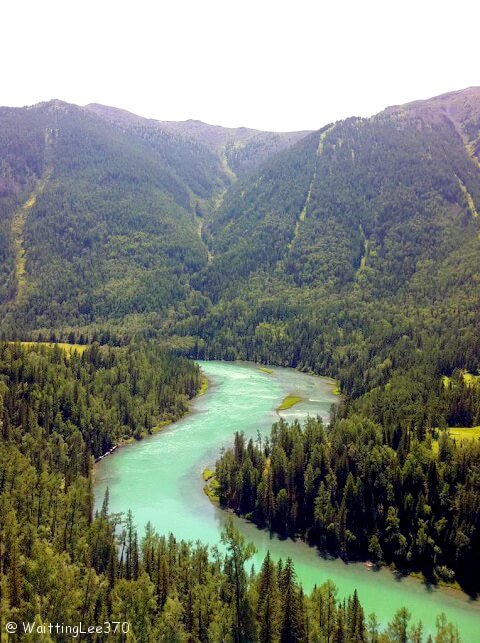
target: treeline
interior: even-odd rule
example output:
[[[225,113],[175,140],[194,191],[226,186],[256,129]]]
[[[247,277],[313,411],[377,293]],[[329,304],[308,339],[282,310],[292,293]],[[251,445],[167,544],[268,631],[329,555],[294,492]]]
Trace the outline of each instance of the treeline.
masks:
[[[144,343],[118,349],[93,345],[83,350],[64,350],[56,346],[26,345],[15,343],[0,343],[0,387],[2,407],[2,435],[7,442],[12,439],[47,441],[49,450],[55,449],[54,460],[61,459],[60,452],[71,459],[80,458],[87,462],[90,455],[100,456],[121,440],[131,437],[139,438],[161,424],[178,419],[188,410],[188,402],[198,391],[201,385],[201,376],[198,366],[184,358],[172,356],[153,343]]]
[[[195,337],[188,350],[191,357],[203,359],[239,359],[287,366],[331,376],[339,380],[341,391],[346,394],[350,408],[393,430],[399,426],[423,436],[434,428],[445,426],[474,426],[479,424],[479,387],[462,381],[462,372],[478,373],[480,365],[480,342],[475,329],[480,322],[478,312],[474,310],[476,298],[475,291],[457,292],[457,300],[438,300],[433,304],[401,298],[387,302],[363,300],[358,293],[343,299],[332,297],[319,308],[305,303],[295,291],[287,290],[282,300],[276,298],[270,280],[253,279],[243,301],[222,302],[211,309],[204,302],[196,306],[194,317],[178,319],[174,329],[180,334]],[[444,374],[451,378],[447,387],[443,380]]]
[[[375,562],[393,564],[400,571],[421,571],[430,581],[457,581],[473,594],[479,590],[480,546],[480,442],[470,442],[468,446],[456,445],[445,431],[439,433],[438,444],[433,444],[431,436],[422,441],[407,431],[388,431],[363,416],[338,417],[334,414],[331,426],[327,430],[319,419],[308,419],[303,428],[296,422],[290,426],[282,420],[273,426],[270,437],[263,443],[245,442],[242,434],[236,434],[234,447],[224,453],[217,463],[216,471],[221,504],[285,536],[301,535],[311,544],[347,559],[369,559]]]

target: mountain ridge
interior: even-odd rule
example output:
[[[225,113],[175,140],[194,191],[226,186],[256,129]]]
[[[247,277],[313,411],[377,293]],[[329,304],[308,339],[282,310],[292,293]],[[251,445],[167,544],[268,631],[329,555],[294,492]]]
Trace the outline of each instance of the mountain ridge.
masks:
[[[130,112],[113,107],[92,103],[84,108],[121,127],[132,128],[145,128],[164,132],[174,136],[180,136],[203,145],[212,152],[218,155],[222,163],[225,173],[231,178],[247,173],[275,154],[287,148],[310,133],[309,131],[289,132],[281,132],[265,131],[244,127],[231,128],[205,123],[199,120],[191,119],[184,121],[164,121],[153,119],[145,119]]]
[[[276,135],[294,142],[300,138],[312,132],[314,130],[306,130],[279,132],[272,130],[263,130],[243,126],[231,127],[208,123],[198,119],[188,119],[181,121],[156,119],[143,117],[127,110],[97,103],[91,103],[84,106],[84,108],[104,117],[115,120],[119,123],[137,122],[146,121],[164,131],[182,134],[187,137],[195,138],[216,149],[229,142],[237,140],[241,141],[260,134]],[[207,134],[212,133],[211,139]]]

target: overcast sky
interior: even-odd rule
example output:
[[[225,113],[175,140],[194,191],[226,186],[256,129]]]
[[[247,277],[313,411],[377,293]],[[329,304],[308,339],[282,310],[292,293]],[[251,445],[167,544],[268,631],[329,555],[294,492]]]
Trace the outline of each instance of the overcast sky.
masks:
[[[480,4],[474,0],[381,0],[334,1],[280,0],[172,0],[116,0],[0,0],[0,105],[22,106],[57,97],[80,105],[95,102],[121,107],[141,115],[166,120],[198,119],[227,126],[245,126],[276,130],[316,129],[328,122],[352,115],[371,115],[390,105],[480,84],[479,43]]]

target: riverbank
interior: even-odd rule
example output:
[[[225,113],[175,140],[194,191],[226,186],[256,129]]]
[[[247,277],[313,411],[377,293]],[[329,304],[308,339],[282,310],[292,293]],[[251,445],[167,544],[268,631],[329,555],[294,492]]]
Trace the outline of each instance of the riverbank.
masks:
[[[191,414],[194,410],[192,405],[196,399],[206,394],[209,388],[210,384],[209,380],[205,374],[201,372],[201,385],[196,395],[188,401],[189,408],[184,414],[177,418],[161,421],[153,427],[150,432],[142,431],[139,437],[132,436],[128,438],[121,438],[114,447],[114,449],[123,447],[140,441],[150,436],[154,436],[166,428]],[[101,457],[103,458],[110,454],[110,452]],[[96,460],[97,463],[100,460]]]
[[[205,483],[203,489],[205,493],[209,499],[214,505],[219,507],[219,487],[217,479],[214,471],[206,467],[203,472],[202,476]]]
[[[456,581],[452,582],[448,582],[441,579],[430,579],[424,576],[421,572],[400,570],[393,565],[380,562],[375,562],[365,559],[357,559],[347,560],[332,552],[321,550],[314,546],[309,544],[302,535],[296,533],[295,537],[285,538],[295,543],[301,543],[313,551],[318,553],[322,558],[340,561],[346,565],[361,565],[373,572],[380,572],[378,571],[390,572],[396,580],[411,579],[418,582],[427,588],[443,588],[450,591],[457,592],[463,597],[471,598]],[[234,515],[241,520],[246,522],[260,531],[270,531],[267,527],[260,526],[252,519],[250,514],[246,515],[238,514],[231,509],[220,506],[219,485],[214,471],[206,467],[203,473],[203,478],[205,482],[204,489],[205,494],[209,499],[213,505],[226,515]],[[278,538],[283,538],[274,531],[270,532]]]

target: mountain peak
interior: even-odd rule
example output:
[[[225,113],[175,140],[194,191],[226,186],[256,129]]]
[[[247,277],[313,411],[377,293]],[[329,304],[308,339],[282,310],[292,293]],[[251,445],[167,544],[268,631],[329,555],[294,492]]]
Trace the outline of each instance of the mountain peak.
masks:
[[[78,106],[56,98],[47,101],[43,101],[33,105],[26,109],[38,109],[45,110],[50,112],[59,111],[67,112],[73,109],[79,109]]]
[[[400,105],[388,107],[382,114],[390,115],[401,114],[408,114],[421,117],[428,121],[446,117],[454,122],[454,124],[462,128],[469,122],[473,120],[480,124],[480,87],[473,86],[468,88],[449,92],[427,99],[419,100]]]

